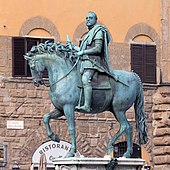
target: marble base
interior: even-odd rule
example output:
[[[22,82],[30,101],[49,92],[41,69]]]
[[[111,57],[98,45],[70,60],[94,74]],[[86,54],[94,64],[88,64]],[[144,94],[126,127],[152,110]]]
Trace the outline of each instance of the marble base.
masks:
[[[107,165],[111,162],[111,158],[110,157],[98,158],[89,158],[85,157],[81,158],[77,158],[73,157],[75,158],[57,158],[53,160],[53,164],[55,165],[55,170],[106,170]],[[114,161],[116,164],[113,170],[140,170],[144,164],[146,162],[142,159],[130,158],[118,158]],[[109,170],[108,167],[107,169]]]

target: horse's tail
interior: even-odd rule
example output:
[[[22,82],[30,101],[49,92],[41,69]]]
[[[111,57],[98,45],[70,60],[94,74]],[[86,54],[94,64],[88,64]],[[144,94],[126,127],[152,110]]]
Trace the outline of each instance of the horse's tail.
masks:
[[[147,133],[148,131],[146,123],[146,114],[144,110],[144,98],[143,94],[142,83],[139,77],[136,73],[134,73],[137,78],[138,83],[139,81],[139,87],[140,85],[139,90],[134,104],[135,114],[136,124],[138,132],[138,136],[139,144],[143,144],[147,143],[148,139]]]

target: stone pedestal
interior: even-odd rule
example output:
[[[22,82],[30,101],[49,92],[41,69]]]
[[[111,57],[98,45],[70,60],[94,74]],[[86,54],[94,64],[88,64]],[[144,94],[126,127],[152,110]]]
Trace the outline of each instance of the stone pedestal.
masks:
[[[109,169],[108,167],[107,169],[110,170],[112,169],[117,170],[140,170],[144,164],[145,161],[141,159],[128,158],[120,158],[112,160],[110,157],[102,158],[89,158],[83,157],[85,158],[57,158],[53,160],[53,162],[55,166],[55,170],[105,170],[109,163],[110,163],[110,166],[112,162],[113,167]]]

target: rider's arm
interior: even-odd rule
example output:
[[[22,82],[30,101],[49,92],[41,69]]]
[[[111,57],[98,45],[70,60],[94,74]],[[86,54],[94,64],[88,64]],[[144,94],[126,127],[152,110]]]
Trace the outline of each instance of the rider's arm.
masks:
[[[95,42],[95,46],[94,47],[89,49],[83,50],[83,54],[87,55],[100,54],[102,50],[102,47],[103,41],[99,39],[100,40],[97,39],[93,41],[95,41],[94,44]]]
[[[103,38],[103,33],[100,29],[96,34],[93,40],[94,42],[94,47],[87,49],[83,50],[83,54],[88,55],[92,55],[95,54],[93,55],[97,54],[97,55],[101,53],[102,52]]]

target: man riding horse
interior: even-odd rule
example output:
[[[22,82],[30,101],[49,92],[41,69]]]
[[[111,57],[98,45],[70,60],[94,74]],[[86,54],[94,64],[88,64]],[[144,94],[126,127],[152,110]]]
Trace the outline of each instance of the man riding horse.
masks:
[[[109,68],[108,51],[109,34],[104,26],[96,24],[97,20],[96,14],[92,12],[88,12],[86,19],[86,24],[89,28],[89,32],[85,36],[79,48],[72,43],[70,43],[74,48],[79,56],[75,64],[66,53],[67,46],[63,45],[60,43],[43,43],[33,47],[24,57],[28,61],[30,68],[33,81],[36,86],[42,85],[43,80],[42,76],[45,69],[47,69],[49,81],[49,94],[51,101],[55,107],[54,110],[44,115],[43,119],[46,129],[47,134],[53,141],[59,142],[60,140],[57,134],[52,131],[50,124],[50,120],[53,119],[57,120],[62,116],[66,116],[68,123],[68,128],[71,140],[71,148],[65,157],[74,157],[77,149],[76,143],[75,113],[74,115],[75,108],[78,104],[77,110],[81,112],[91,114],[100,113],[106,111],[111,111],[120,125],[119,131],[112,137],[109,140],[107,148],[107,154],[110,154],[114,148],[114,145],[117,139],[123,134],[125,134],[127,138],[127,147],[126,151],[123,155],[123,157],[130,158],[133,152],[132,131],[132,127],[126,116],[126,111],[134,104],[136,125],[138,132],[139,144],[145,144],[148,139],[147,135],[146,114],[144,111],[144,102],[142,84],[141,80],[136,73],[122,70],[113,70]],[[108,75],[114,79],[110,79],[109,90],[105,85],[103,89],[94,87],[94,92],[92,97],[92,85],[96,77],[96,73],[101,74],[97,77]],[[81,95],[82,89],[79,88],[79,74],[80,70],[82,75],[82,80],[84,88],[85,101],[83,106],[79,106],[78,102]],[[74,69],[76,66],[79,67],[79,61],[81,61],[81,69]],[[91,81],[93,77],[93,81]]]
[[[110,71],[109,59],[108,52],[108,44],[110,40],[110,37],[108,32],[106,28],[102,25],[97,24],[97,15],[93,12],[89,12],[86,17],[86,27],[87,25],[89,31],[86,33],[80,45],[80,47],[76,46],[72,43],[70,43],[73,49],[77,51],[77,55],[80,56],[81,61],[80,72],[82,76],[82,82],[84,90],[84,97],[85,101],[83,106],[76,106],[77,111],[78,110],[83,110],[89,112],[90,112],[91,101],[92,97],[92,83],[91,83],[93,76],[94,75],[96,71],[109,73]]]

